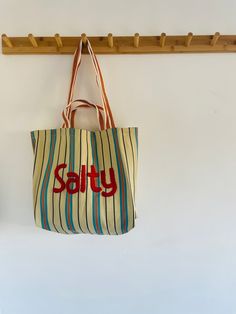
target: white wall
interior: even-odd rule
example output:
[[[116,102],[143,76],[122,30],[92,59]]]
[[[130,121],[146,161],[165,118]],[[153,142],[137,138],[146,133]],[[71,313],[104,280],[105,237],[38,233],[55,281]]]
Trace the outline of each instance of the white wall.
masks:
[[[121,237],[92,236],[87,235],[67,236],[40,230],[34,226],[33,217],[31,178],[33,157],[29,133],[31,129],[58,128],[61,122],[60,112],[66,103],[72,56],[0,56],[0,170],[0,314],[19,314],[116,313],[157,314],[236,314],[236,228],[235,196],[236,180],[236,101],[235,88],[236,54],[182,54],[176,55],[148,55],[98,56],[104,75],[111,104],[119,126],[138,126],[140,138],[139,178],[137,203],[139,216],[135,230]],[[26,35],[31,32],[36,35],[80,35],[83,31],[90,35],[104,35],[111,31],[114,35],[143,34],[185,34],[190,31],[200,34],[219,32],[227,34],[236,33],[235,0],[184,0],[118,1],[100,0],[80,1],[52,0],[32,1],[0,0],[0,32],[13,36]],[[87,75],[84,83],[88,82],[88,75],[93,74],[86,58],[87,71],[84,67],[82,73]],[[89,82],[87,93],[97,100],[95,91]]]

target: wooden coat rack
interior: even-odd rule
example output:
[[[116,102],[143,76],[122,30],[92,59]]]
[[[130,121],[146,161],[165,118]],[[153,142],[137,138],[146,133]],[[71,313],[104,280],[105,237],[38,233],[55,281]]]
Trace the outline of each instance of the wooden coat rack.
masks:
[[[180,35],[174,36],[163,33],[159,36],[141,36],[137,33],[133,36],[114,36],[110,33],[106,36],[88,37],[96,54],[139,54],[162,53],[198,53],[203,52],[207,53],[211,52],[236,52],[236,35],[221,35],[218,31],[213,35],[193,35],[191,32],[186,35]],[[14,54],[73,54],[77,46],[80,39],[82,38],[84,45],[83,52],[87,54],[86,44],[87,38],[86,34],[83,34],[79,37],[61,37],[58,33],[50,37],[43,36],[35,37],[31,34],[25,37],[8,37],[5,33],[2,36],[2,52],[7,55]]]

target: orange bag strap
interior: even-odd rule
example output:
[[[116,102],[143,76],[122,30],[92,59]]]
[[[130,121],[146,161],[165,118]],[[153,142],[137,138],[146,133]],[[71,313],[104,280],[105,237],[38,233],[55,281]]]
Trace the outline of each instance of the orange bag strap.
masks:
[[[113,118],[108,99],[106,94],[104,82],[100,68],[96,57],[93,51],[89,40],[87,40],[87,45],[90,57],[92,61],[96,76],[96,81],[99,88],[100,93],[102,102],[102,106],[100,106],[103,110],[103,112],[105,119],[104,127],[107,128],[115,127],[114,119]],[[74,58],[72,68],[72,72],[70,85],[68,98],[68,102],[66,108],[62,111],[63,122],[63,127],[67,127],[67,128],[71,126],[71,120],[72,122],[71,116],[73,111],[72,108],[74,94],[75,84],[77,78],[79,67],[81,63],[82,51],[82,46],[83,44],[81,40],[74,54]],[[95,105],[86,101],[87,107],[92,107],[96,109],[98,118],[101,120],[100,115],[102,115],[98,105]],[[100,129],[102,130],[101,125],[99,120]]]
[[[110,127],[114,128],[115,127],[115,123],[113,117],[110,107],[107,95],[106,93],[105,86],[103,78],[99,64],[96,56],[93,51],[92,47],[89,41],[87,43],[88,49],[92,58],[93,63],[95,71],[97,74],[97,78],[99,78],[99,82],[97,79],[97,84],[100,88],[101,94],[103,101],[104,105],[106,108],[106,119],[105,118],[106,128],[110,128]]]

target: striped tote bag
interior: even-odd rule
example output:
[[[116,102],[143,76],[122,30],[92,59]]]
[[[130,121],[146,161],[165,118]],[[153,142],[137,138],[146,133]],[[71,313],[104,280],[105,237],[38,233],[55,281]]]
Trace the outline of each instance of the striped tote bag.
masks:
[[[36,130],[31,132],[31,137],[34,155],[33,178],[33,190],[34,216],[36,225],[44,229],[66,234],[85,233],[105,235],[117,235],[126,233],[135,226],[135,191],[137,171],[138,147],[138,132],[137,127],[117,128],[114,121],[106,93],[103,79],[97,59],[88,40],[86,44],[96,75],[96,81],[100,91],[101,99],[101,106],[82,99],[74,99],[74,89],[81,61],[83,44],[81,40],[75,52],[67,106],[62,113],[63,124],[60,129]],[[99,130],[92,131],[75,127],[75,112],[81,108],[90,108],[96,110]]]

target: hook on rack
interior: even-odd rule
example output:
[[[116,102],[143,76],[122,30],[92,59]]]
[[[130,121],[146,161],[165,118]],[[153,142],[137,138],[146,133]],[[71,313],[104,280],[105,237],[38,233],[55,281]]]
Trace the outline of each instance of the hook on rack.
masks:
[[[12,48],[13,48],[13,45],[10,39],[9,38],[6,34],[2,34],[2,39],[4,43],[5,43],[7,47]]]
[[[139,47],[139,40],[140,38],[139,33],[135,33],[134,36],[134,47],[137,48]]]
[[[30,33],[29,35],[28,33],[28,38],[34,48],[37,48],[38,46],[38,44],[34,36],[32,36],[34,35]]]
[[[82,33],[81,36],[83,44],[84,45],[88,44],[87,43],[87,35],[84,33]]]
[[[63,46],[62,40],[59,34],[57,34],[59,33],[55,34],[55,37],[54,35],[56,43],[58,48],[64,47]]]
[[[165,46],[166,37],[166,33],[161,33],[160,40],[160,46],[163,47]]]
[[[220,36],[220,34],[221,33],[217,32],[213,35],[213,37],[210,44],[212,45],[210,46],[215,46]]]
[[[114,43],[113,42],[113,37],[112,33],[109,33],[108,36],[108,47],[113,48]]]
[[[185,45],[187,47],[189,47],[191,43],[193,37],[193,33],[191,32],[189,32],[186,38]]]

